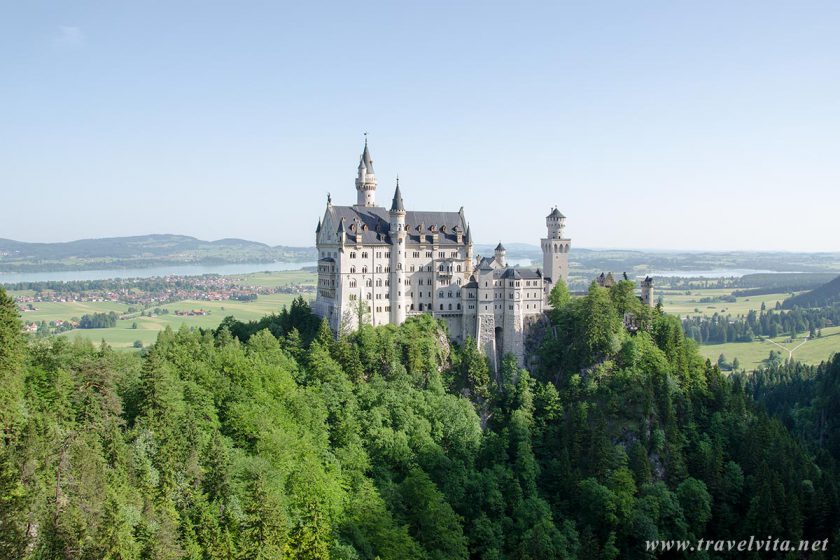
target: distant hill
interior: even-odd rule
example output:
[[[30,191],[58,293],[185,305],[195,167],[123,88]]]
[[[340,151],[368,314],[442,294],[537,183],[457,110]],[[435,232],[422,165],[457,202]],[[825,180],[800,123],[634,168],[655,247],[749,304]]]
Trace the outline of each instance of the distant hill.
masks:
[[[279,246],[274,247],[258,242],[230,238],[213,241],[206,241],[185,235],[154,234],[141,236],[89,239],[56,243],[30,243],[0,238],[0,272],[20,272],[82,270],[105,268],[138,268],[164,265],[185,264],[220,264],[273,262],[277,261],[298,262],[314,260],[316,255],[314,248],[302,248]]]
[[[781,307],[788,309],[795,307],[809,308],[820,307],[825,307],[840,303],[840,275],[831,281],[815,289],[784,300]]]

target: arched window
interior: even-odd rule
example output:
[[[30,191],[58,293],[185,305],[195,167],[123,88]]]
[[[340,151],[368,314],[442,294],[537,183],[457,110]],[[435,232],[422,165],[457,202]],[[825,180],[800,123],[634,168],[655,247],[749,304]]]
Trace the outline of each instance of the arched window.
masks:
[[[356,287],[356,281],[355,279],[351,279],[349,283],[349,287],[354,288]]]
[[[351,265],[350,270],[351,275],[352,273],[356,273],[356,269],[353,265],[352,267]]]
[[[366,266],[363,266],[361,271],[362,271],[363,274],[366,274],[368,271]]]

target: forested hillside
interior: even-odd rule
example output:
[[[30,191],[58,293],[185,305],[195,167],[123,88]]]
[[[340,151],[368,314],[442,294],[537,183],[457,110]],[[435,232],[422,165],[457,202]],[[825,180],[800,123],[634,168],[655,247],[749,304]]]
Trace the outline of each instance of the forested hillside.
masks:
[[[782,304],[784,308],[790,309],[796,307],[810,307],[808,308],[831,306],[840,304],[840,275],[831,281],[823,285],[808,292],[786,299]]]
[[[335,340],[300,299],[289,309],[253,324],[227,320],[215,332],[165,331],[142,357],[58,338],[29,342],[22,337],[14,305],[0,288],[0,416],[4,433],[0,453],[0,558],[216,559],[456,559],[647,558],[645,539],[741,538],[760,537],[831,539],[832,554],[838,554],[840,515],[836,469],[751,401],[740,378],[730,379],[698,355],[677,319],[640,305],[629,282],[608,290],[593,285],[586,297],[571,299],[560,288],[552,294],[555,310],[531,357],[533,376],[508,357],[497,376],[471,344],[452,346],[441,325],[425,314],[400,326],[368,327]],[[716,557],[695,551],[690,558]]]
[[[0,272],[26,272],[80,270],[92,270],[104,268],[134,268],[188,264],[212,265],[217,264],[271,262],[277,261],[300,262],[313,260],[318,256],[314,248],[271,246],[262,243],[238,239],[225,239],[206,241],[183,235],[155,234],[138,236],[78,240],[66,242],[46,243],[34,243],[0,239]]]

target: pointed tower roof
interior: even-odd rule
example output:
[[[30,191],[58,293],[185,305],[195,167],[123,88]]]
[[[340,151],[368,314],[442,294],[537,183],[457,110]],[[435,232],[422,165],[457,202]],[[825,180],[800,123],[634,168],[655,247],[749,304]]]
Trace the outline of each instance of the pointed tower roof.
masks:
[[[504,246],[503,246],[501,242],[499,242],[499,243],[495,249],[496,252],[506,252],[506,250]]]
[[[547,217],[552,218],[566,218],[558,209],[556,206],[552,211]]]
[[[372,161],[368,147],[367,137],[365,140],[365,144],[363,153],[361,157],[360,168],[363,163],[367,173],[373,174],[374,170],[372,165]]]
[[[405,209],[400,189],[398,176],[396,182],[396,187],[392,203],[390,210],[393,211],[405,212]]]
[[[470,226],[468,223],[465,235],[465,241],[468,243],[472,242],[471,241],[471,231]]]

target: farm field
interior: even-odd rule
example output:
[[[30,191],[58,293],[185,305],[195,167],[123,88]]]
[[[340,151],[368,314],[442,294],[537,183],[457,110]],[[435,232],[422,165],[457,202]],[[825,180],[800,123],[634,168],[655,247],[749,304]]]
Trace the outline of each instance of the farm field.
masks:
[[[61,336],[87,338],[97,343],[102,340],[115,348],[132,348],[135,341],[140,340],[145,347],[154,342],[159,332],[168,326],[175,329],[185,326],[189,328],[215,328],[226,316],[231,315],[241,320],[254,320],[281,310],[284,305],[289,305],[296,296],[289,294],[274,294],[263,296],[253,302],[188,300],[159,306],[169,310],[169,314],[149,317],[140,317],[118,321],[116,327],[97,329],[77,329],[65,332]],[[182,311],[186,312],[201,309],[210,314],[192,316],[176,315],[174,311]],[[120,306],[120,311],[125,312],[128,306]],[[137,323],[137,328],[132,328],[133,323]]]
[[[760,310],[761,304],[765,302],[767,309],[773,309],[777,303],[793,295],[789,293],[770,294],[745,297],[738,297],[736,303],[722,302],[701,303],[699,299],[727,296],[734,291],[730,288],[723,289],[692,289],[690,295],[685,294],[686,290],[660,290],[656,297],[662,297],[664,309],[668,312],[683,317],[688,316],[711,316],[717,313],[724,315],[730,314],[734,317],[740,315],[746,315],[751,309]]]
[[[189,328],[215,328],[226,316],[231,315],[241,320],[254,320],[279,311],[290,304],[297,295],[291,294],[260,295],[256,301],[243,302],[230,300],[222,301],[188,300],[154,306],[169,310],[169,314],[150,316],[132,315],[131,319],[119,320],[114,328],[88,329],[75,329],[63,333],[59,336],[87,338],[97,344],[103,340],[114,348],[131,350],[138,339],[145,347],[155,341],[159,332],[168,326],[176,330],[183,325]],[[42,302],[35,305],[38,310],[21,313],[23,321],[28,322],[63,320],[80,317],[86,314],[115,312],[120,315],[127,314],[129,305],[115,302]],[[230,276],[244,284],[256,286],[284,286],[296,284],[315,284],[316,277],[314,273],[302,271],[279,271]],[[192,310],[207,310],[207,315],[175,315],[176,311],[188,312]],[[12,295],[31,295],[31,292],[11,292]],[[137,328],[131,328],[135,322]]]
[[[746,315],[752,309],[759,311],[763,302],[769,310],[775,308],[776,302],[781,302],[792,294],[780,293],[737,298],[736,302],[722,302],[700,303],[699,299],[727,296],[733,291],[730,287],[723,289],[692,289],[689,296],[685,290],[660,290],[664,308],[666,312],[680,316],[711,316],[717,313],[734,317]],[[788,354],[781,348],[766,340],[762,341],[757,340],[750,343],[734,343],[702,345],[698,347],[701,354],[715,362],[722,353],[730,364],[737,357],[741,367],[749,371],[759,366],[768,357],[771,350],[779,350],[787,360]],[[810,364],[817,364],[829,358],[832,353],[840,352],[840,327],[823,328],[823,337],[808,341],[793,352],[794,359]],[[772,340],[790,351],[804,341],[805,333],[800,333],[800,337],[793,343],[787,343],[788,335],[780,336]]]
[[[768,357],[771,350],[781,351],[783,359],[788,359],[788,353],[782,349],[768,341],[756,341],[749,343],[731,343],[699,346],[699,353],[715,362],[722,353],[730,364],[734,358],[738,358],[741,367],[749,371],[761,365],[762,361]],[[801,344],[793,353],[793,358],[798,361],[809,364],[817,364],[828,359],[831,355],[840,351],[840,327],[830,327],[822,329],[823,337],[806,341],[803,345],[804,338],[799,338],[793,343],[787,342],[788,336],[777,337],[771,340],[790,350]]]

